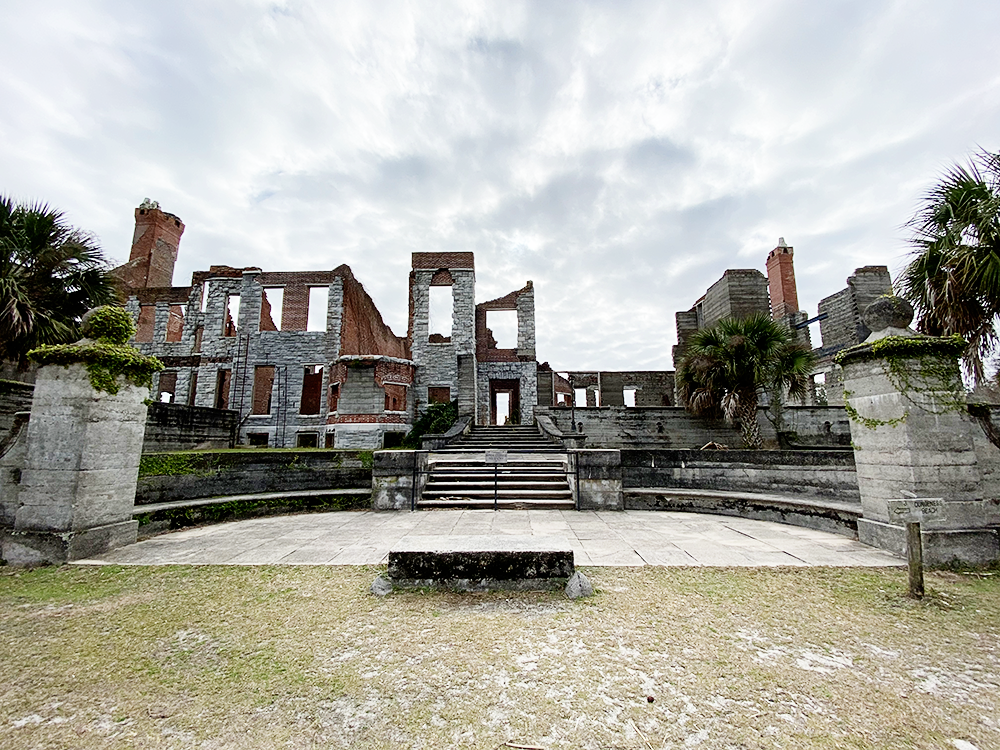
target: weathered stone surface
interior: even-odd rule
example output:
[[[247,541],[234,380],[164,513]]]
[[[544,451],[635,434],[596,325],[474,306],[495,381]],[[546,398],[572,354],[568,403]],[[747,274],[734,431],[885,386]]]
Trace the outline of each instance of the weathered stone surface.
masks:
[[[565,593],[568,598],[575,599],[593,596],[595,592],[592,584],[586,576],[579,571],[576,571],[569,580],[565,588]]]
[[[4,558],[11,562],[24,561],[34,565],[34,553],[54,564],[91,555],[134,540],[136,526],[131,517],[146,418],[147,389],[125,384],[116,395],[94,391],[83,365],[41,367],[39,371],[27,437],[27,444],[14,518],[14,530],[4,540]]]
[[[845,502],[860,503],[854,455],[852,451],[757,451],[739,450],[717,451],[685,450],[622,450],[622,480],[624,488],[681,488],[703,490],[741,491],[833,499]]]
[[[498,535],[499,536],[408,537],[388,553],[388,577],[394,585],[406,587],[431,586],[476,590],[494,588],[525,589],[563,587],[574,572],[573,553],[568,542],[559,538]]]
[[[945,513],[921,525],[926,545],[924,558],[930,565],[954,561],[980,563],[1000,558],[1000,540],[997,529],[989,527],[996,498],[988,494],[993,487],[992,478],[985,481],[978,457],[988,448],[974,444],[973,433],[981,430],[955,401],[955,394],[963,392],[956,367],[947,376],[936,374],[918,359],[897,361],[892,366],[914,374],[911,383],[901,384],[887,374],[888,364],[879,359],[847,361],[843,366],[845,399],[868,424],[855,420],[851,425],[859,487],[865,517],[858,522],[859,540],[899,553],[905,538],[903,525],[891,525],[887,501],[905,497],[939,497],[945,500]]]
[[[600,450],[576,449],[568,452],[575,468],[575,472],[569,475],[571,486],[575,484],[574,490],[577,498],[577,508],[581,510],[623,510],[621,452],[617,450]]]
[[[365,468],[367,456],[361,452],[308,450],[281,452],[249,450],[244,452],[200,453],[194,456],[183,456],[183,469],[171,473],[157,474],[149,473],[138,480],[135,498],[137,505],[180,501],[217,496],[310,490],[370,487],[373,468]],[[169,473],[172,459],[171,453],[147,458],[148,465],[155,466],[154,462],[163,461]]]
[[[427,477],[427,451],[376,451],[374,455],[374,463],[372,481],[372,501],[374,510],[408,510],[419,496]]]
[[[370,588],[371,593],[376,596],[383,597],[393,592],[393,585],[391,581],[383,575],[379,575],[374,580]]]

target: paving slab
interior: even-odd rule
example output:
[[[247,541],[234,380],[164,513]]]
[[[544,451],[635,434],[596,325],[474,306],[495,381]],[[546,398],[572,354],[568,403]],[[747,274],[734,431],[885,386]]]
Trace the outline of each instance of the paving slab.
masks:
[[[293,564],[368,565],[385,563],[391,548],[431,536],[476,535],[556,537],[564,539],[574,552],[576,565],[619,566],[902,566],[904,559],[837,534],[758,520],[671,511],[451,510],[447,511],[387,512],[349,511],[252,519],[167,533],[77,564],[163,565],[194,564],[289,565]]]

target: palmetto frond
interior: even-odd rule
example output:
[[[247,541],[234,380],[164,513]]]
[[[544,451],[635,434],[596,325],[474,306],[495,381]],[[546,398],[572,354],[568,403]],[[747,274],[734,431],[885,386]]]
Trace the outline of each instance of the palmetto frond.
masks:
[[[7,196],[0,196],[0,358],[13,360],[23,364],[26,352],[39,345],[72,341],[78,334],[78,322],[88,308],[116,301],[117,295],[99,247],[94,238],[68,225],[63,214],[43,204],[19,205]]]
[[[756,427],[755,415],[760,394],[766,390],[779,399],[785,390],[795,396],[805,395],[815,358],[810,351],[792,343],[789,331],[766,315],[757,314],[741,319],[724,319],[714,326],[697,332],[691,336],[681,357],[675,377],[680,392],[690,410],[699,415],[722,413],[730,422],[740,418],[747,447],[760,447],[760,437]]]
[[[963,358],[968,372],[977,383],[985,378],[984,360],[997,344],[996,322],[1000,311],[1000,155],[981,152],[967,166],[957,165],[944,174],[940,182],[926,194],[922,207],[908,225],[913,232],[911,243],[914,249],[912,259],[900,276],[900,294],[911,302],[919,318],[918,329],[930,335],[960,334],[970,343]]]

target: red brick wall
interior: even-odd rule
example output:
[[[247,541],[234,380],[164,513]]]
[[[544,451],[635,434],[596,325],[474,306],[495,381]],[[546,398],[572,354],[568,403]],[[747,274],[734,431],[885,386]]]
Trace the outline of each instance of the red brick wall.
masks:
[[[799,311],[793,263],[793,248],[779,246],[770,252],[767,259],[767,270],[772,319],[778,320],[788,314]]]
[[[155,318],[155,305],[141,305],[140,310],[135,337],[136,342],[148,343],[153,341]]]
[[[396,336],[384,322],[380,313],[360,282],[356,280],[348,267],[344,264],[334,271],[343,279],[343,314],[341,332],[341,355],[380,355],[406,359],[410,358],[409,346],[406,339]]]
[[[171,287],[172,279],[180,240],[184,230],[184,225],[178,217],[155,208],[135,208],[135,228],[129,262],[115,270],[115,274],[129,290],[151,287]]]

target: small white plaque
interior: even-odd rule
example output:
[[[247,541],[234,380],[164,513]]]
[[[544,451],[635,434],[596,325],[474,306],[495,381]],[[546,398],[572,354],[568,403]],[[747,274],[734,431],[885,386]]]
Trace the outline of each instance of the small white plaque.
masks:
[[[487,450],[485,453],[485,462],[488,464],[496,464],[507,463],[508,461],[507,451],[503,450]]]
[[[920,523],[924,521],[939,518],[944,514],[944,503],[943,498],[912,498],[887,501],[890,520],[900,523]]]

